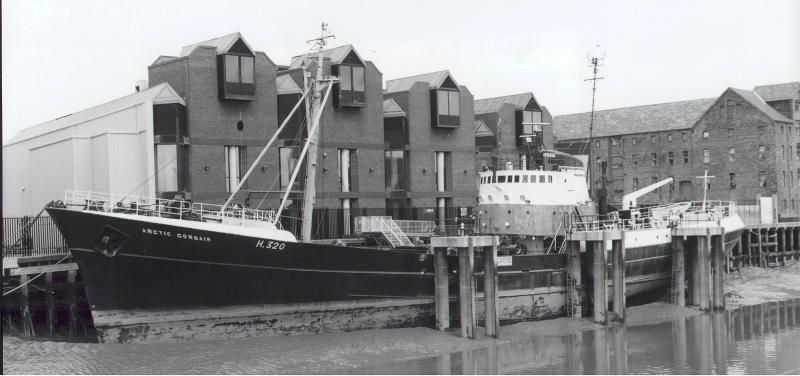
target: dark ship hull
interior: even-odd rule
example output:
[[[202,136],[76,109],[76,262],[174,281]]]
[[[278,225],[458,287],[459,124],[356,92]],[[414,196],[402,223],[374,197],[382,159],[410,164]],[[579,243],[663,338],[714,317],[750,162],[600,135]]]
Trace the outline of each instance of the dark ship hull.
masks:
[[[153,223],[140,216],[129,218],[110,216],[106,213],[53,208],[47,208],[48,212],[66,238],[73,256],[80,268],[86,291],[93,310],[194,307],[333,301],[384,297],[420,297],[433,295],[432,257],[417,250],[386,250],[306,243],[288,242]],[[122,238],[117,250],[103,249],[100,238],[110,235]]]

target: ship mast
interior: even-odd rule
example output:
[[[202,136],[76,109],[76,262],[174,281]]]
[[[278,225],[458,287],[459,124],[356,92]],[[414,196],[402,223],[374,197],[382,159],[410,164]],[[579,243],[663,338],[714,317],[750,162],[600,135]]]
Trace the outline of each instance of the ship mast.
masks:
[[[587,170],[587,184],[589,188],[589,194],[590,198],[593,198],[593,186],[592,181],[593,177],[591,173],[592,166],[599,168],[592,163],[592,144],[593,134],[594,112],[595,102],[596,86],[597,80],[602,80],[604,77],[597,77],[598,71],[599,73],[598,67],[603,65],[604,57],[599,57],[591,56],[588,60],[588,66],[592,68],[594,77],[583,80],[586,81],[592,81],[592,99],[589,129],[588,147]]]
[[[315,127],[309,130],[308,139],[309,148],[308,157],[308,162],[306,170],[305,191],[303,203],[303,210],[301,236],[301,240],[309,242],[311,238],[313,210],[316,196],[315,188],[316,180],[316,171],[318,159],[318,149],[319,127]],[[311,105],[310,114],[316,114],[320,113],[324,110],[322,100],[324,86],[328,87],[332,86],[333,82],[328,82],[327,85],[323,85],[323,50],[327,43],[327,38],[335,38],[335,35],[328,35],[327,28],[327,24],[323,22],[321,25],[321,32],[320,37],[306,41],[317,50],[317,59],[316,70],[314,78],[310,80],[304,79],[305,85],[313,85],[313,91],[314,95]]]

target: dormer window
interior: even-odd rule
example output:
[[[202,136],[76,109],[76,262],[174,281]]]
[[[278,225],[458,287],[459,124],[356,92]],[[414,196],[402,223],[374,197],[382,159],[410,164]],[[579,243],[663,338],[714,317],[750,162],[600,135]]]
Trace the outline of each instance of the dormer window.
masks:
[[[436,91],[436,100],[437,126],[442,127],[456,127],[460,126],[459,108],[460,104],[459,96],[460,92],[456,90],[444,90],[440,89]]]
[[[220,80],[219,87],[220,97],[224,99],[247,100],[255,100],[255,88],[254,55],[230,54],[219,54],[218,67]]]
[[[338,102],[340,106],[346,106],[361,107],[365,106],[365,71],[364,66],[349,65],[341,64],[338,67],[338,73],[340,80]]]

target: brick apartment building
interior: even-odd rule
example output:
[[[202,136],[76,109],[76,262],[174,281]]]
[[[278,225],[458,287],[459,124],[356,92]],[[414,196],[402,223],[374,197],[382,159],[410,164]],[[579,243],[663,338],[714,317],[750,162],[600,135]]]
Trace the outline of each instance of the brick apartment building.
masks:
[[[492,154],[497,149],[498,158],[505,162],[511,161],[515,166],[530,166],[530,143],[541,143],[545,149],[553,148],[553,140],[552,117],[546,107],[541,105],[531,92],[513,95],[475,100],[475,123],[474,127],[476,151],[476,163],[478,171],[492,167]],[[541,123],[536,126],[522,123]]]
[[[477,193],[475,159],[473,97],[467,87],[459,85],[448,70],[386,81],[384,96],[384,132],[387,208],[398,210],[413,207],[436,207],[443,210],[437,212],[437,217],[442,217],[441,213],[448,208],[466,208],[458,213],[463,213],[474,205]]]
[[[668,177],[673,177],[675,182],[641,198],[639,203],[662,203],[680,200],[701,200],[703,193],[702,180],[695,178],[706,171],[714,177],[709,184],[708,198],[714,200],[754,200],[760,197],[776,195],[778,203],[778,216],[782,221],[797,218],[800,213],[800,170],[800,156],[796,151],[800,136],[800,122],[789,120],[796,116],[797,88],[792,97],[791,90],[775,90],[775,102],[766,102],[754,91],[730,88],[714,98],[614,109],[595,112],[591,168],[594,188],[602,201],[619,204],[623,195]],[[556,149],[574,154],[587,154],[589,113],[555,116]],[[769,103],[778,103],[790,117],[780,113]],[[771,90],[772,86],[764,86],[761,91]]]
[[[226,198],[277,127],[276,65],[263,52],[255,51],[238,32],[184,47],[178,56],[160,56],[148,69],[149,84],[168,83],[186,102],[186,111],[172,114],[178,126],[156,130],[155,147],[158,169],[165,164],[172,164],[156,177],[159,196],[172,196],[178,194],[199,201],[220,203]],[[243,201],[259,200],[263,197],[251,197],[251,191],[263,191],[275,180],[278,163],[278,150],[271,150],[262,162],[263,168],[255,170],[238,198]],[[177,182],[166,183],[161,180],[169,177],[164,171],[177,170]]]
[[[350,44],[322,51],[324,57],[323,72],[327,75],[332,74],[340,77],[341,82],[335,86],[323,112],[320,130],[319,158],[316,181],[316,207],[353,209],[358,208],[383,208],[385,204],[384,174],[381,166],[383,162],[383,113],[382,74],[372,62],[364,60]],[[317,53],[294,56],[289,66],[280,68],[278,75],[278,120],[282,123],[299,98],[304,87],[303,68],[307,67],[311,71],[315,70]],[[301,106],[300,113],[289,120],[289,129],[281,133],[280,158],[280,187],[285,187],[305,138],[305,134],[298,135],[301,123],[306,122],[305,111]],[[297,189],[299,198],[302,182],[298,182]]]

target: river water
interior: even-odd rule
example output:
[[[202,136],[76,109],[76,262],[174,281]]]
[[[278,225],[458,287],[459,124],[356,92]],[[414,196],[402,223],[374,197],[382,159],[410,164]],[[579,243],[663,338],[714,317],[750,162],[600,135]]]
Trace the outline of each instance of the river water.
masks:
[[[254,373],[453,374],[499,373],[506,374],[581,374],[627,373],[642,374],[659,373],[676,374],[800,374],[800,299],[743,307],[729,311],[700,314],[658,324],[594,329],[566,335],[534,336],[522,340],[500,341],[485,339],[466,343],[478,344],[469,350],[436,352],[437,355],[420,357],[418,353],[434,354],[403,336],[409,333],[424,333],[437,341],[437,348],[447,348],[447,344],[461,339],[423,329],[365,331],[335,335],[232,339],[186,343],[109,345],[32,340],[3,337],[3,373],[109,373],[113,374],[188,373]]]

